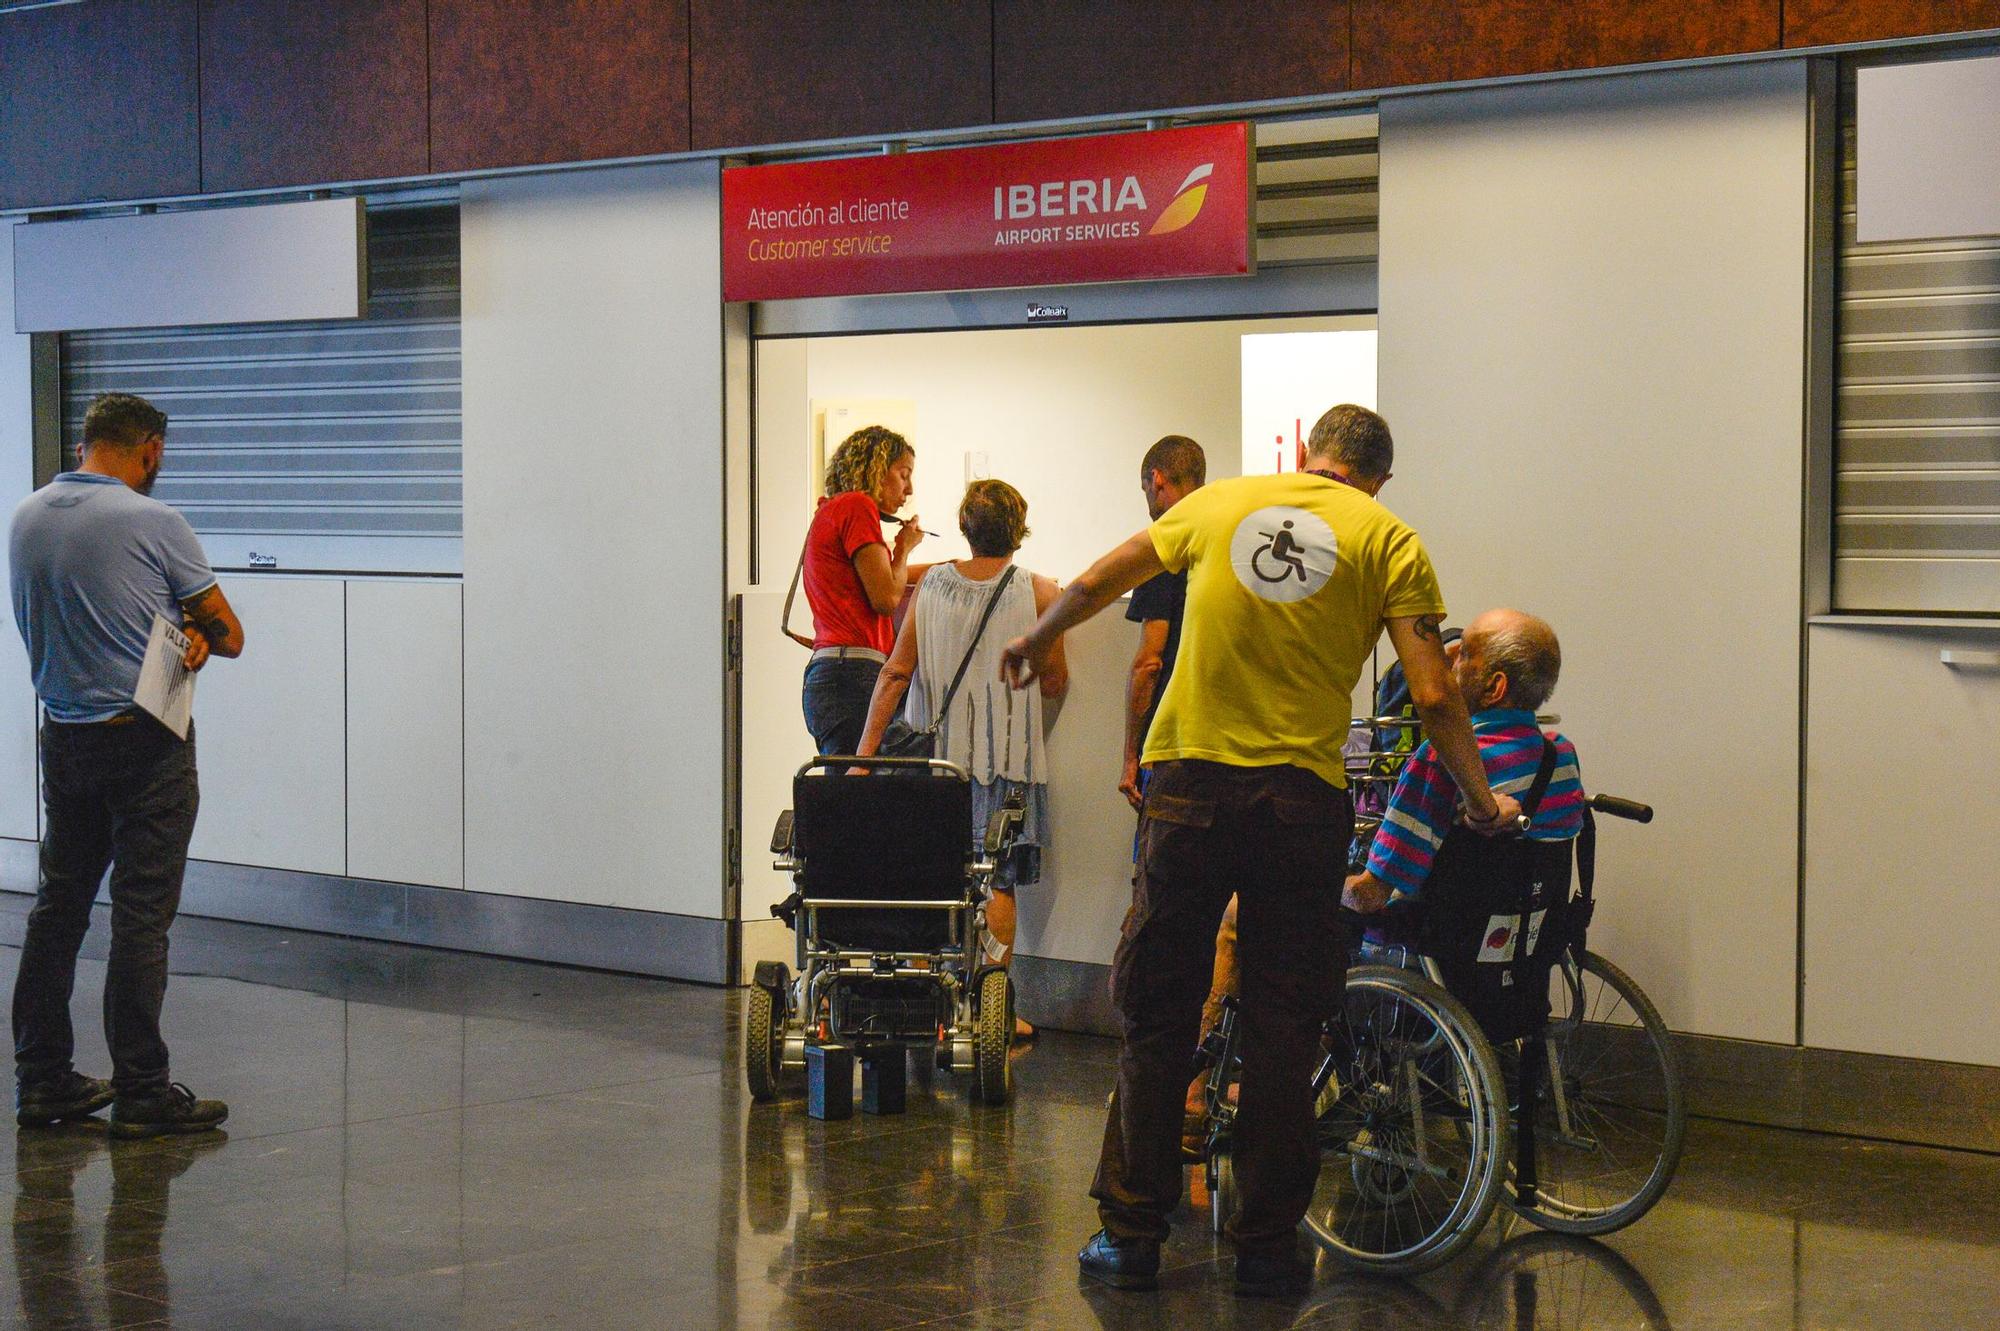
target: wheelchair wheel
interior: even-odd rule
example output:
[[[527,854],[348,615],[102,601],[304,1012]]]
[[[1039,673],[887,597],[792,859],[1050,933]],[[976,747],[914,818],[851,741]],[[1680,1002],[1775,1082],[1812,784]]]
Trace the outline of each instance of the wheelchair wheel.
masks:
[[[749,1092],[754,1102],[769,1102],[780,1094],[785,1019],[782,1008],[768,989],[754,985],[750,988],[744,1027],[745,1068]]]
[[[986,972],[980,980],[974,1051],[975,1096],[987,1105],[1004,1105],[1012,1094],[1012,1075],[1009,1057],[1014,1031],[1013,995],[1010,977],[1005,970],[995,969]]]
[[[1480,1263],[1461,1291],[1456,1308],[1457,1325],[1482,1331],[1532,1331],[1545,1327],[1552,1331],[1670,1331],[1670,1316],[1642,1273],[1616,1251],[1591,1239],[1561,1234],[1532,1232],[1505,1241]]]
[[[1687,1114],[1679,1064],[1666,1025],[1649,998],[1616,966],[1593,953],[1584,953],[1581,965],[1567,958],[1552,977],[1552,1010],[1546,1034],[1548,1071],[1537,1096],[1536,1135],[1537,1190],[1527,1202],[1507,1191],[1506,1204],[1538,1226],[1569,1235],[1601,1235],[1629,1225],[1652,1207],[1670,1183],[1684,1144]]]
[[[1350,968],[1341,1006],[1327,1029],[1325,1058],[1316,1076],[1321,1170],[1304,1225],[1313,1241],[1350,1266],[1383,1274],[1415,1274],[1440,1265],[1464,1248],[1483,1228],[1497,1202],[1510,1143],[1504,1086],[1496,1056],[1468,1012],[1443,989],[1418,975],[1386,966]]]

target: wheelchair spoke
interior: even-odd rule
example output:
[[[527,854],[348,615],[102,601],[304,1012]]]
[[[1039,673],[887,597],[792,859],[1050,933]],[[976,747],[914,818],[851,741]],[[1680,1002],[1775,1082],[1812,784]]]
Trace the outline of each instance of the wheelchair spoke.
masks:
[[[1497,1160],[1505,1134],[1497,1071],[1464,1010],[1423,978],[1383,968],[1363,967],[1353,972],[1334,1041],[1334,1093],[1322,1097],[1318,1128],[1324,1165],[1307,1223],[1309,1232],[1335,1254],[1373,1270],[1416,1271],[1441,1262],[1477,1232],[1492,1204],[1499,1182]]]
[[[1587,955],[1581,969],[1567,963],[1547,1035],[1546,1077],[1537,1099],[1537,1189],[1525,1210],[1532,1220],[1573,1233],[1604,1233],[1643,1215],[1664,1189],[1678,1158],[1685,1120],[1676,1066],[1664,1027],[1641,991],[1621,972],[1594,955]]]

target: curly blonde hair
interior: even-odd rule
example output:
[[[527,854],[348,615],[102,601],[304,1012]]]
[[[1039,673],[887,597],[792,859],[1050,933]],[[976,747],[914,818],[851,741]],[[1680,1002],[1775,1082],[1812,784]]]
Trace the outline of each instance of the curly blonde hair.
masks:
[[[975,556],[997,557],[1014,553],[1030,533],[1026,522],[1027,504],[1023,496],[1008,483],[995,479],[981,479],[969,483],[959,510],[959,525]]]
[[[825,492],[828,497],[855,491],[873,495],[879,490],[885,472],[906,454],[914,456],[914,449],[904,436],[881,425],[869,425],[857,429],[838,445],[828,463],[825,478]]]

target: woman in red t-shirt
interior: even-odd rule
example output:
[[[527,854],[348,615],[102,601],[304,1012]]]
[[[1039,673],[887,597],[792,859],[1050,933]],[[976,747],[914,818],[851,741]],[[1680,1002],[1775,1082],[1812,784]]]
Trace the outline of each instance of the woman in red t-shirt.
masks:
[[[837,447],[827,467],[826,494],[808,529],[802,560],[802,582],[814,621],[813,655],[804,676],[802,709],[819,754],[852,754],[858,748],[876,678],[895,640],[892,618],[910,580],[909,553],[925,536],[914,515],[902,523],[891,546],[884,534],[882,518],[896,514],[913,491],[914,449],[902,435],[876,424],[856,430]]]

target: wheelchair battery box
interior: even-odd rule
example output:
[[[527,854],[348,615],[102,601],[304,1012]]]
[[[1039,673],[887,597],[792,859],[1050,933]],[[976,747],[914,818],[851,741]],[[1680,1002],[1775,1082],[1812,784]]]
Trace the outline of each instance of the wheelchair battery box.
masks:
[[[831,1026],[836,1037],[846,1040],[900,1040],[934,1044],[940,1024],[949,1024],[951,1017],[943,989],[936,982],[924,979],[871,979],[858,978],[835,982],[829,996]]]

